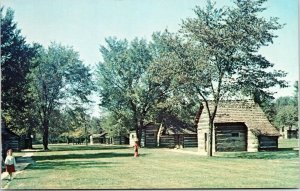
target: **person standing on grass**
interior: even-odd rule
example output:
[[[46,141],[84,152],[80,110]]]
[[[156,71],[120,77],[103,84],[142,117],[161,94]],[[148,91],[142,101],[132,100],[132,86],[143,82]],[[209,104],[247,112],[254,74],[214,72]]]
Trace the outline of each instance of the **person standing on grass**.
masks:
[[[12,155],[13,152],[12,149],[8,149],[7,154],[7,156],[5,160],[6,170],[8,172],[9,176],[9,180],[12,180],[12,173],[15,172],[16,163],[15,159]]]
[[[134,146],[134,157],[138,157],[138,140],[136,140]]]

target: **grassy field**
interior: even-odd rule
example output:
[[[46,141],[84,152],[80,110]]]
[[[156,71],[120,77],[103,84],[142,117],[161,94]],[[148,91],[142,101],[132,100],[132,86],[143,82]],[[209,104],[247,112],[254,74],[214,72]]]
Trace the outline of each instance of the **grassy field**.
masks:
[[[133,149],[123,146],[107,146],[95,145],[91,146],[55,145],[50,145],[51,151],[45,152],[35,152],[33,158],[37,162],[33,165],[30,165],[26,170],[16,176],[15,179],[8,184],[8,189],[138,189],[193,188],[294,188],[299,187],[299,151],[292,148],[298,148],[298,143],[296,140],[280,142],[281,147],[279,151],[273,152],[245,153],[227,153],[221,156],[209,157],[183,153],[178,152],[174,152],[170,149],[148,149],[144,148],[140,149],[141,156],[138,158],[133,158]],[[24,152],[15,154],[21,156]]]

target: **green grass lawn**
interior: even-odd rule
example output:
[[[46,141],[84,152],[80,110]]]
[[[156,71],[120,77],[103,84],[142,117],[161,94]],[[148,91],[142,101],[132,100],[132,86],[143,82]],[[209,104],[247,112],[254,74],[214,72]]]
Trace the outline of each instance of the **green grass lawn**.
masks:
[[[223,156],[210,157],[174,152],[169,149],[148,149],[144,148],[140,149],[141,156],[138,158],[133,158],[133,149],[125,146],[107,146],[95,145],[91,146],[57,145],[50,145],[50,151],[46,152],[35,152],[33,158],[37,162],[33,165],[30,165],[26,170],[16,176],[14,180],[9,183],[7,189],[144,189],[187,188],[295,188],[299,187],[299,151],[292,148],[298,147],[297,139],[288,143],[283,141],[284,149],[273,152],[245,153],[230,153]],[[21,153],[16,153],[17,156],[25,153]]]

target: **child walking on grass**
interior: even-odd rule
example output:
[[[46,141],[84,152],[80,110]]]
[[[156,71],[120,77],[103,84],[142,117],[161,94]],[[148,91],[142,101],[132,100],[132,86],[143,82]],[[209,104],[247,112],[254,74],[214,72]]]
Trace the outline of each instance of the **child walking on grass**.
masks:
[[[134,146],[134,157],[138,157],[138,142],[136,139]]]
[[[12,180],[12,173],[15,172],[16,163],[15,159],[12,155],[13,152],[12,149],[9,149],[7,152],[7,156],[5,160],[6,170],[8,172],[9,176],[9,180]]]

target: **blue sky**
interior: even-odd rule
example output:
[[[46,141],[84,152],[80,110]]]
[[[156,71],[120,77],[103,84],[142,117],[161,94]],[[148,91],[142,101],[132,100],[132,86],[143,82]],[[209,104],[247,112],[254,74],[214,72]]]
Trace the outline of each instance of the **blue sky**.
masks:
[[[28,43],[37,42],[47,47],[53,41],[71,46],[80,53],[80,56],[84,63],[93,66],[101,60],[101,56],[99,52],[100,45],[104,45],[104,38],[111,36],[115,36],[118,38],[127,38],[129,41],[135,37],[147,38],[145,39],[150,40],[152,32],[161,31],[167,28],[173,32],[179,29],[181,20],[190,17],[194,17],[193,9],[196,5],[203,6],[206,0],[2,0],[2,4],[6,7],[10,7],[15,10],[15,20],[21,30],[22,35],[26,37]],[[275,39],[273,45],[264,48],[260,51],[268,59],[275,64],[274,68],[286,71],[288,75],[286,79],[292,85],[298,78],[298,0],[270,0],[264,5],[268,8],[263,15],[267,17],[279,17],[281,23],[286,23],[285,27],[276,33],[279,37]],[[273,89],[277,92],[276,97],[293,94],[293,87],[279,90]],[[231,5],[232,0],[224,0],[216,2],[218,6]]]

